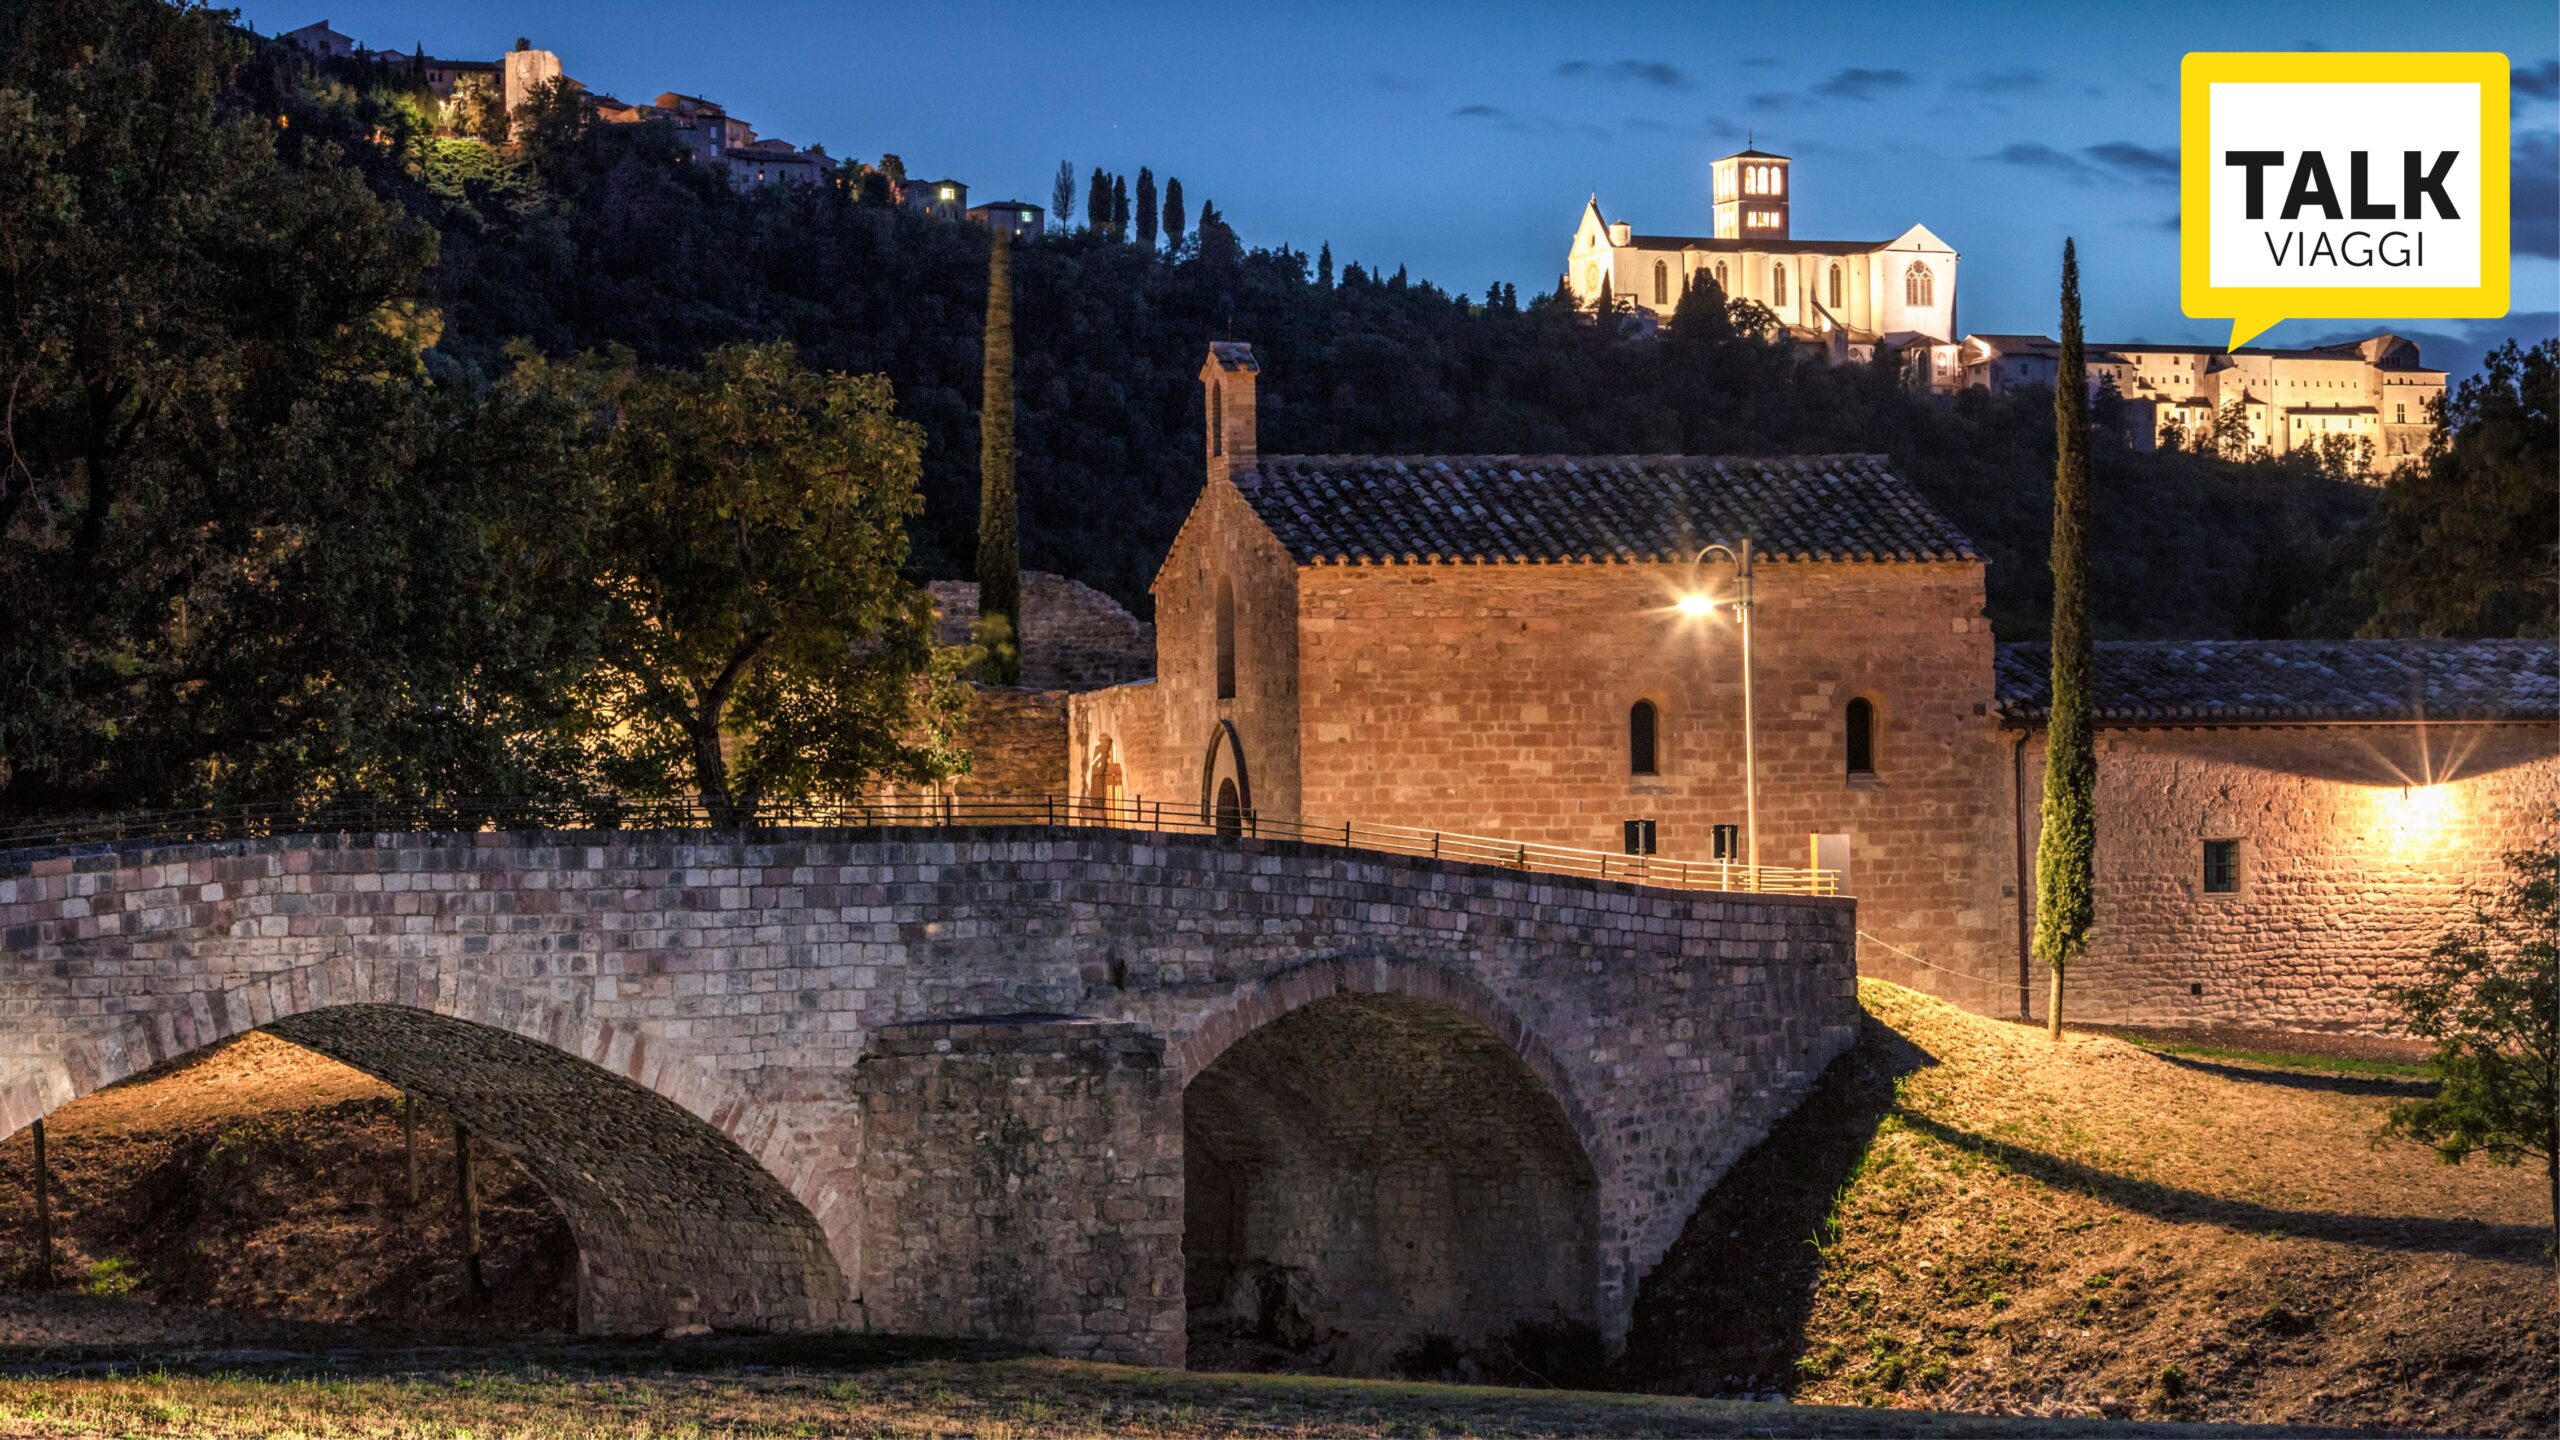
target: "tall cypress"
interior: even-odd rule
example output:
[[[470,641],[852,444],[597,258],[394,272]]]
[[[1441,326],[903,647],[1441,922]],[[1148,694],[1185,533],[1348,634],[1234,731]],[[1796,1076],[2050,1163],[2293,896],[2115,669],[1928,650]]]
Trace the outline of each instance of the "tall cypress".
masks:
[[[2089,416],[2075,246],[2066,238],[2061,289],[2061,352],[2055,390],[2057,454],[2051,556],[2053,595],[2045,775],[2036,873],[2037,908],[2032,951],[2051,968],[2048,1034],[2060,1038],[2066,969],[2084,953],[2093,918],[2096,768],[2091,715],[2094,650],[2088,610],[2087,531],[2090,503]]]
[[[1186,215],[1181,183],[1177,177],[1169,177],[1165,186],[1162,216],[1162,227],[1165,238],[1165,247],[1169,253],[1179,251],[1185,236]]]
[[[1125,176],[1115,176],[1112,182],[1110,224],[1111,238],[1116,242],[1125,242],[1129,236],[1132,214],[1129,194]]]
[[[982,672],[992,684],[1020,683],[1020,581],[1017,526],[1014,360],[1009,244],[1006,231],[992,231],[984,338],[981,419],[981,508],[976,569],[979,587],[979,615],[974,638],[987,650]]]
[[[1320,244],[1320,250],[1317,262],[1317,282],[1320,287],[1329,288],[1333,285],[1334,271],[1334,264],[1328,241]]]
[[[1111,214],[1110,175],[1097,166],[1091,173],[1087,193],[1086,216],[1088,229],[1098,233],[1108,230]]]
[[[1140,246],[1152,251],[1156,245],[1159,219],[1156,184],[1150,169],[1142,166],[1138,176],[1135,192],[1135,223],[1137,240]]]

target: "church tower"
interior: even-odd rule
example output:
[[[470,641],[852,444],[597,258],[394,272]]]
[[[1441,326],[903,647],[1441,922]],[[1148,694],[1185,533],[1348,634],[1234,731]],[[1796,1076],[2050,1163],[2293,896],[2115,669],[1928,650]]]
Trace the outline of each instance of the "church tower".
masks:
[[[1789,236],[1790,158],[1749,148],[1713,163],[1714,238],[1749,240],[1786,240]]]

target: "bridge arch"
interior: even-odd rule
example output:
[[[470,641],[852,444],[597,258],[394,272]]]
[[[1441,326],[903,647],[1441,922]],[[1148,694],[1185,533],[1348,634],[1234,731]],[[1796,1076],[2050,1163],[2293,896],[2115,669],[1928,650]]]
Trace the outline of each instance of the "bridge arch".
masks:
[[[586,1020],[565,1006],[468,978],[392,1000],[351,962],[330,962],[294,970],[103,1030],[62,1035],[48,1054],[20,1057],[0,1071],[0,1121],[13,1133],[44,1114],[133,1075],[251,1030],[263,1030],[428,1100],[524,1169],[558,1205],[577,1243],[578,1328],[587,1333],[639,1333],[684,1324],[793,1331],[847,1324],[852,1305],[843,1269],[812,1211],[749,1144],[758,1138],[748,1100],[697,1063],[658,1050],[636,1029]]]
[[[1185,1291],[1194,1364],[1254,1366],[1278,1346],[1292,1361],[1375,1372],[1436,1337],[1479,1349],[1522,1326],[1599,1325],[1601,1175],[1585,1112],[1555,1055],[1488,990],[1451,972],[1401,961],[1325,961],[1290,973],[1203,1024],[1182,1049]]]

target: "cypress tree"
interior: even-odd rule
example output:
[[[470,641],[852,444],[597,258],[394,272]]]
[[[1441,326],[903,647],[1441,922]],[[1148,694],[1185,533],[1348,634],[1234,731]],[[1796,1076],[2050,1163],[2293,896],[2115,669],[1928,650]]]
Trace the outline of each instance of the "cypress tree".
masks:
[[[1137,242],[1152,252],[1157,242],[1159,217],[1156,185],[1150,169],[1142,166],[1137,181],[1135,196],[1135,219]]]
[[[2075,246],[2067,238],[2063,261],[2061,300],[2061,351],[2055,393],[2057,453],[2051,555],[2053,586],[2046,766],[2036,870],[2037,907],[2032,950],[2051,970],[2048,1031],[2057,1040],[2061,1033],[2066,969],[2084,953],[2093,918],[2096,771],[2091,710],[2094,652],[2088,612],[2087,529],[2090,501],[2089,420]]]
[[[1086,215],[1088,228],[1098,233],[1108,230],[1111,214],[1110,176],[1098,166],[1091,173],[1087,194]]]
[[[1162,214],[1162,227],[1165,238],[1165,247],[1169,253],[1178,252],[1184,242],[1186,217],[1181,183],[1177,177],[1169,177],[1165,187]]]
[[[1130,198],[1125,176],[1114,176],[1112,185],[1110,221],[1111,238],[1116,242],[1125,242],[1129,237],[1132,215]]]
[[[1330,252],[1329,242],[1321,243],[1317,266],[1317,281],[1320,286],[1329,288],[1333,285],[1334,268],[1333,259]]]
[[[1012,684],[1020,682],[1020,583],[1017,526],[1014,360],[1009,244],[1005,231],[992,232],[984,338],[981,419],[981,508],[976,569],[979,587],[979,615],[973,638],[987,650],[982,672],[991,683]]]

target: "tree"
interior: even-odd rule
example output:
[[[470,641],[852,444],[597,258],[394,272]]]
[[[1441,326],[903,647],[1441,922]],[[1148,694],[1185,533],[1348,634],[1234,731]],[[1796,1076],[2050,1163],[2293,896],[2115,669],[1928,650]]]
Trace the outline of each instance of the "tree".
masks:
[[[1169,253],[1179,252],[1184,241],[1186,217],[1181,183],[1178,177],[1169,177],[1165,187],[1162,214],[1162,227],[1165,238],[1165,247]]]
[[[1330,289],[1334,281],[1334,262],[1330,250],[1329,242],[1322,242],[1320,247],[1316,271],[1316,282],[1319,287]]]
[[[2560,341],[2546,340],[2525,351],[2510,342],[2486,357],[2481,373],[2463,380],[2436,416],[2432,439],[2421,464],[2387,483],[2371,549],[2352,586],[2363,615],[2362,633],[2372,636],[2550,637],[2560,630],[2560,490],[2551,479],[2560,469]]]
[[[985,654],[981,670],[991,683],[1011,685],[1020,682],[1020,584],[1017,526],[1013,311],[1008,239],[1000,229],[992,234],[983,349],[983,379],[980,425],[981,494],[976,565],[979,613],[974,638]]]
[[[2091,711],[2095,653],[2089,618],[2087,532],[2090,497],[2089,420],[2075,246],[2066,238],[2061,287],[2061,351],[2054,391],[2056,458],[2051,554],[2053,586],[2046,762],[2036,874],[2037,907],[2032,950],[2051,970],[2048,1035],[2061,1037],[2066,970],[2084,953],[2094,914],[2094,877],[2096,769]]]
[[[2389,1114],[2385,1132],[2429,1144],[2446,1163],[2459,1164],[2476,1153],[2501,1166],[2540,1160],[2551,1190],[2554,1265],[2560,1265],[2560,940],[2560,839],[2546,839],[2539,847],[2508,853],[2506,883],[2495,892],[2474,891],[2466,897],[2469,913],[2443,935],[2414,985],[2384,987],[2383,996],[2401,1013],[2408,1033],[2433,1043],[2439,1087],[2432,1096],[2400,1102]]]
[[[1131,206],[1125,176],[1114,176],[1112,184],[1109,221],[1111,238],[1116,242],[1125,243],[1129,237],[1131,222]]]
[[[1053,182],[1050,207],[1056,223],[1063,228],[1072,222],[1075,187],[1074,167],[1070,160],[1061,160]]]
[[[525,351],[518,362],[525,386],[557,389],[601,418],[604,432],[584,448],[592,516],[586,543],[591,585],[607,599],[598,667],[583,694],[599,774],[622,793],[641,796],[697,794],[718,827],[749,826],[767,802],[847,793],[883,777],[923,783],[951,772],[951,697],[934,670],[930,599],[902,580],[908,519],[918,511],[919,430],[897,416],[884,378],[807,371],[787,342],[718,349],[699,370],[640,368],[627,353],[552,365]]]
[[[1111,177],[1097,166],[1091,173],[1087,195],[1086,214],[1088,228],[1097,235],[1108,231],[1111,215]]]
[[[1142,165],[1137,182],[1135,196],[1135,221],[1137,241],[1141,247],[1152,252],[1156,246],[1159,230],[1158,196],[1152,171]]]

